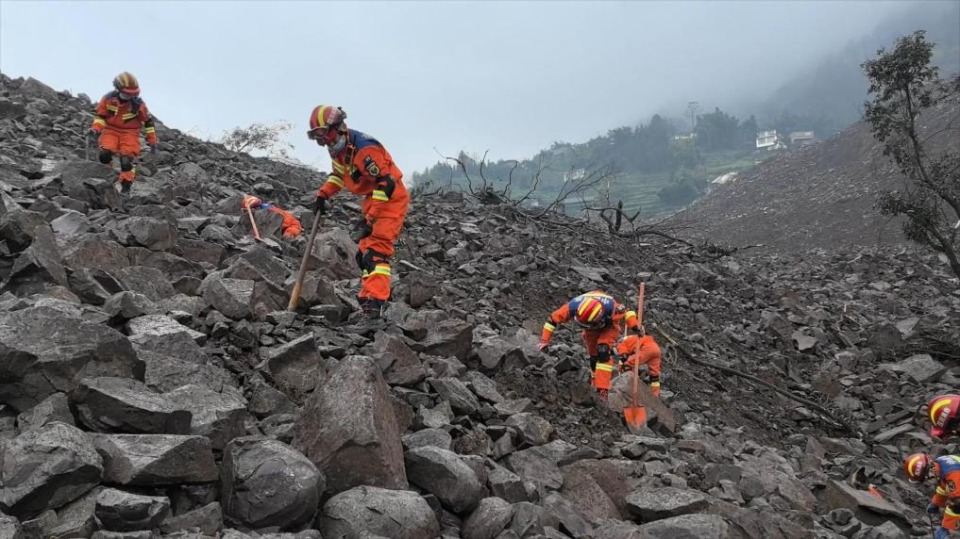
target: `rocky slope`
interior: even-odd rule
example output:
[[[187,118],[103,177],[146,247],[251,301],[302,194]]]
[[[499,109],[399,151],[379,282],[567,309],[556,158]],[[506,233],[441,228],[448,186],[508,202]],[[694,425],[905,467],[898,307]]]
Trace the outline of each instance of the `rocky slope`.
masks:
[[[890,159],[882,155],[882,146],[873,138],[868,124],[860,122],[830,139],[787,151],[739,174],[735,180],[715,187],[706,196],[672,218],[672,223],[690,225],[693,237],[739,245],[763,244],[765,252],[795,253],[812,249],[845,246],[895,246],[905,242],[898,220],[880,215],[874,207],[879,192],[899,188],[901,181],[899,173]],[[960,147],[960,94],[955,94],[952,100],[943,102],[920,117],[921,130],[932,153]]]
[[[552,538],[745,537],[893,538],[929,532],[921,490],[896,473],[903,453],[930,442],[912,420],[914,407],[932,393],[960,386],[960,290],[936,258],[904,249],[815,252],[804,257],[721,257],[683,247],[586,235],[577,227],[528,220],[507,206],[481,206],[456,194],[414,199],[396,265],[396,292],[383,330],[346,325],[357,286],[352,244],[345,230],[358,211],[355,202],[343,196],[318,238],[299,314],[283,311],[304,242],[253,242],[237,209],[241,192],[256,192],[298,213],[320,178],[310,172],[226,151],[160,126],[161,153],[145,159],[131,197],[120,199],[110,182],[116,173],[83,158],[91,101],[52,90],[36,81],[0,79],[0,538],[268,537]],[[608,410],[588,389],[576,331],[563,328],[549,354],[536,354],[536,336],[548,312],[574,294],[600,287],[631,303],[640,280],[648,283],[647,325],[665,348],[664,401],[642,434],[628,434],[617,412],[625,401],[626,376],[618,379]],[[845,482],[860,467],[886,498],[879,500]],[[810,403],[797,401],[717,369],[735,368]],[[265,213],[259,229],[274,234],[280,225]]]

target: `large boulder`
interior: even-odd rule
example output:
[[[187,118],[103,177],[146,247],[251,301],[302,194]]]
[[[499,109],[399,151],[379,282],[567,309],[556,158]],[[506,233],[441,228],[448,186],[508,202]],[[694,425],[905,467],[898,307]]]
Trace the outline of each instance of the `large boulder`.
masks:
[[[28,411],[20,414],[17,419],[17,424],[20,432],[23,433],[29,430],[37,428],[52,422],[59,422],[74,426],[74,420],[66,394],[62,393],[54,393],[36,406]]]
[[[430,384],[443,400],[448,401],[454,412],[460,415],[471,415],[480,408],[480,404],[475,395],[468,389],[466,385],[457,378],[448,377],[428,379]]]
[[[318,527],[324,538],[336,538],[385,537],[392,539],[435,539],[440,536],[440,528],[436,515],[424,498],[410,491],[394,490],[365,486],[359,486],[343,492],[329,499],[324,505],[318,521]]]
[[[455,513],[462,514],[473,509],[483,496],[483,488],[474,471],[454,452],[436,447],[426,446],[409,450],[405,455],[407,476],[412,483],[437,496],[441,503]]]
[[[251,280],[227,279],[211,279],[204,290],[203,298],[206,303],[229,318],[237,320],[249,317],[252,313],[251,306],[253,298],[255,282]]]
[[[117,223],[110,232],[122,244],[129,246],[141,246],[154,251],[165,251],[170,249],[177,243],[178,233],[176,227],[168,221],[147,217],[131,217]]]
[[[216,481],[218,474],[210,442],[207,438],[201,436],[163,435],[97,434],[92,436],[96,449],[103,459],[103,479],[105,483],[120,485],[151,486],[209,482]]]
[[[293,445],[307,456],[328,478],[328,488],[331,493],[338,493],[360,485],[366,485],[400,489],[407,487],[400,433],[388,389],[376,364],[368,358],[360,356],[350,356],[341,361],[331,372],[327,381],[310,396],[295,424]]]
[[[508,502],[498,497],[489,497],[481,500],[478,506],[465,521],[461,530],[461,536],[465,539],[496,539],[512,520],[514,515],[513,506]]]
[[[325,489],[325,478],[308,459],[288,445],[273,439],[252,436],[234,439],[226,446],[221,472],[221,503],[228,522],[252,528],[277,527],[281,529],[294,529],[311,520],[316,513],[321,494]]]
[[[172,297],[177,293],[165,275],[159,269],[143,266],[130,266],[120,269],[115,275],[128,291],[132,291],[143,295],[155,303]]]
[[[3,443],[0,458],[0,510],[23,519],[32,518],[46,510],[57,508],[79,497],[99,484],[103,468],[103,463],[88,435],[73,426],[57,422],[53,422],[28,431],[13,439]]]
[[[384,332],[378,332],[373,343],[364,348],[364,352],[376,361],[380,367],[387,383],[391,385],[412,386],[420,382],[427,376],[423,365],[415,352],[404,343],[403,339],[399,336]]]
[[[125,378],[109,377],[83,378],[70,396],[81,422],[93,431],[102,432],[140,434],[189,434],[192,414],[177,403],[165,396],[152,391],[141,382]]]
[[[49,226],[45,225],[36,229],[34,241],[15,261],[4,289],[14,291],[20,295],[25,295],[42,292],[45,288],[53,285],[68,286],[68,278],[59,249]]]
[[[57,392],[71,392],[82,377],[115,376],[144,380],[144,367],[127,338],[113,329],[49,307],[41,306],[0,314],[0,402],[8,403],[21,412],[31,408],[47,397]]]

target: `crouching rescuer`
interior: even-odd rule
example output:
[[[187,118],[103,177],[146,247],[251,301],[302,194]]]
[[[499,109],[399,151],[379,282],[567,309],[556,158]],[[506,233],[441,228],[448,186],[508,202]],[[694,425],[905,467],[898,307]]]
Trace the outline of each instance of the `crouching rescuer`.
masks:
[[[619,366],[619,372],[625,372],[633,369],[635,363],[639,362],[640,365],[647,365],[650,390],[655,396],[660,397],[661,355],[661,349],[652,336],[646,334],[644,328],[640,326],[637,334],[628,335],[615,347],[618,357],[626,357],[626,360],[621,362]]]
[[[153,118],[144,102],[140,97],[140,88],[137,80],[131,73],[123,72],[113,79],[114,91],[103,96],[97,106],[91,129],[93,133],[99,136],[99,161],[104,164],[111,164],[114,154],[120,154],[120,167],[119,180],[121,184],[121,192],[125,194],[129,192],[135,179],[136,173],[134,161],[140,154],[140,130],[144,130],[147,143],[155,153],[158,142]]]
[[[639,326],[636,312],[619,303],[611,296],[601,291],[593,291],[573,298],[553,312],[544,325],[539,347],[541,351],[547,347],[557,327],[572,319],[583,329],[581,335],[589,357],[592,382],[602,400],[606,400],[616,368],[614,350],[621,333],[620,325],[625,325],[628,330],[637,330]]]
[[[257,197],[250,195],[245,195],[241,202],[241,210],[248,208],[269,211],[282,217],[281,229],[283,237],[288,239],[299,237],[302,232],[302,226],[299,220],[289,212],[269,202],[265,202]]]
[[[313,109],[309,122],[308,138],[327,148],[332,161],[332,171],[318,191],[312,208],[318,218],[325,213],[328,200],[344,188],[363,198],[361,206],[363,218],[353,236],[358,243],[357,263],[362,271],[362,282],[358,297],[363,316],[368,319],[379,318],[385,303],[389,299],[391,290],[391,258],[409,206],[409,194],[402,180],[402,173],[382,144],[367,134],[348,128],[345,123],[346,113],[339,107],[320,105]]]

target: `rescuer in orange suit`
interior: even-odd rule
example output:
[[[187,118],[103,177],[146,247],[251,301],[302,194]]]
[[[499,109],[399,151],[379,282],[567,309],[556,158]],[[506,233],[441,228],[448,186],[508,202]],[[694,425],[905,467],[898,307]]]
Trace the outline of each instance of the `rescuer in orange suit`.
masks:
[[[907,478],[912,482],[923,482],[930,476],[937,481],[935,491],[926,509],[929,514],[936,515],[943,509],[943,517],[940,526],[934,532],[935,539],[945,539],[951,536],[951,532],[960,530],[960,456],[954,455],[946,455],[934,458],[924,453],[915,453],[907,457],[903,464]]]
[[[648,374],[651,392],[656,396],[660,397],[661,353],[661,349],[655,341],[652,336],[646,334],[643,327],[639,327],[639,334],[627,335],[616,347],[617,356],[628,357],[621,367],[621,372],[632,369],[636,361],[649,367]]]
[[[345,122],[347,115],[340,107],[320,105],[313,109],[309,121],[308,138],[327,148],[332,161],[332,170],[323,186],[319,190],[311,207],[318,217],[326,211],[326,201],[344,188],[363,198],[361,208],[364,218],[353,235],[358,242],[357,262],[362,271],[362,282],[358,297],[363,316],[369,319],[379,318],[391,292],[391,258],[395,253],[395,245],[409,207],[409,194],[402,180],[402,173],[382,144],[367,134],[348,128]]]
[[[572,299],[554,311],[544,325],[538,349],[542,351],[547,347],[557,326],[573,319],[582,329],[582,336],[589,358],[593,385],[603,400],[607,397],[615,369],[613,352],[616,343],[620,336],[620,326],[625,324],[627,329],[636,330],[639,326],[636,313],[617,302],[612,296],[601,291],[592,291]]]
[[[140,88],[137,79],[128,72],[123,72],[113,79],[114,91],[103,96],[97,106],[91,129],[93,133],[99,136],[99,162],[110,165],[114,154],[120,154],[120,170],[119,179],[121,186],[121,192],[125,194],[129,192],[135,179],[136,171],[134,160],[140,154],[140,130],[144,130],[147,143],[155,153],[158,142],[153,118],[144,102],[140,97]]]
[[[300,236],[302,232],[302,226],[299,220],[287,211],[268,202],[264,202],[257,197],[250,195],[245,195],[241,203],[241,209],[249,208],[269,211],[282,217],[281,229],[283,237],[288,238],[294,238]]]

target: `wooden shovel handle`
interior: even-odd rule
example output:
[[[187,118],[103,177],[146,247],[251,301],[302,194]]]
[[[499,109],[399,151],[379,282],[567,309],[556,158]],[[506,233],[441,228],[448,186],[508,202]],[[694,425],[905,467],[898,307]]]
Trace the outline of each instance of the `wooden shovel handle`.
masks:
[[[634,407],[638,407],[639,379],[639,366],[640,342],[638,338],[636,350],[636,356],[634,361],[633,370],[634,378],[633,376],[632,398]],[[642,326],[645,288],[645,283],[641,282],[639,286],[638,297],[638,303],[637,316],[638,328]]]
[[[261,236],[260,236],[252,210],[250,206],[246,206],[246,208],[254,235],[254,237],[257,241],[261,241]]]
[[[305,250],[287,308],[290,311],[295,311],[299,300],[302,284],[307,268],[309,258],[312,252],[312,246],[315,240],[316,235],[322,221],[322,216],[316,215],[307,242]]]

